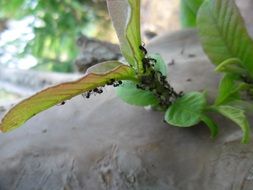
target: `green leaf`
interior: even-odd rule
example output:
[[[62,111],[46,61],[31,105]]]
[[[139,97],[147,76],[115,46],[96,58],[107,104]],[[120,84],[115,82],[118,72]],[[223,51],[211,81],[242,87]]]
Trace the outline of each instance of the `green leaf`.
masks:
[[[231,120],[238,125],[239,125],[243,132],[243,134],[242,143],[248,143],[249,141],[250,135],[250,131],[249,124],[245,115],[244,110],[230,106],[226,105],[221,105],[223,106],[218,106],[214,107],[214,111],[215,110],[224,116]]]
[[[200,122],[203,111],[206,106],[207,102],[206,101],[205,93],[195,92],[190,92],[177,99],[167,110],[165,114],[165,118],[166,122],[172,125],[180,127],[190,127]]]
[[[116,89],[117,95],[119,97],[124,101],[129,104],[133,105],[142,106],[155,105],[159,103],[158,99],[149,91],[147,91],[139,89],[136,88],[136,83],[135,83],[131,81],[123,81],[123,84]]]
[[[207,125],[210,130],[211,134],[211,137],[214,138],[217,136],[219,130],[217,124],[208,116],[203,114],[201,117],[201,120]]]
[[[204,50],[207,54],[213,63],[217,65],[228,59],[232,58],[236,58],[240,60],[242,65],[249,73],[252,78],[253,74],[253,42],[248,33],[243,20],[235,3],[234,0],[208,0],[203,3],[199,10],[197,18],[197,25],[199,32],[199,34]]]
[[[165,62],[161,56],[160,54],[156,53],[154,54],[149,54],[148,57],[150,57],[156,60],[156,62],[154,66],[154,68],[156,71],[160,71],[161,72],[163,76],[167,76],[167,72],[168,74],[167,69],[168,69],[166,64],[165,63]]]
[[[143,71],[142,63],[142,59],[144,55],[142,51],[140,51],[139,46],[141,45],[140,24],[140,0],[117,0],[119,1],[111,0],[107,0],[108,9],[115,29],[117,33],[117,35],[119,39],[121,50],[123,55],[129,64],[133,66],[136,69],[141,72]]]
[[[1,131],[6,132],[17,128],[30,118],[36,114],[66,100],[68,100],[75,96],[93,89],[96,87],[101,86],[105,84],[111,80],[109,79],[122,80],[126,80],[128,79],[133,80],[135,75],[133,69],[128,66],[122,64],[112,70],[106,72],[102,74],[89,73],[80,79],[76,81],[64,83],[48,88],[22,101],[11,109],[4,117],[1,122],[0,127]],[[96,66],[100,68],[100,65]]]
[[[136,62],[138,71],[142,73],[143,71],[143,66],[142,59],[144,58],[144,54],[139,48],[142,42],[141,41],[140,22],[140,0],[128,0],[131,8],[131,13],[128,24],[126,30],[126,37],[131,48],[132,49],[135,61]]]
[[[215,68],[215,71],[222,72],[231,73],[241,75],[247,75],[247,71],[241,67],[242,63],[239,59],[235,58],[230,58],[224,61]]]
[[[181,25],[183,28],[194,27],[196,26],[196,21],[197,13],[199,8],[203,2],[205,0],[181,0],[180,5],[180,17]]]
[[[241,85],[240,85],[235,81],[239,78],[235,75],[231,74],[225,74],[221,81],[220,80],[219,88],[219,92],[217,97],[215,101],[215,105],[219,105],[233,101],[240,98],[239,94],[240,88],[241,90]]]

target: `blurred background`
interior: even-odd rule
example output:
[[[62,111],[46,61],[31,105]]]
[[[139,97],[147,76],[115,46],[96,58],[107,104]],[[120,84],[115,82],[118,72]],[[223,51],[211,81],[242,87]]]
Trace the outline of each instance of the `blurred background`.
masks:
[[[29,95],[53,83],[76,78],[64,73],[84,73],[88,67],[99,62],[119,58],[120,54],[117,38],[112,26],[107,10],[106,3],[104,0],[52,0],[48,1],[38,0],[0,0],[0,104],[4,103],[8,100],[16,100],[17,98]],[[160,0],[159,4],[154,0],[142,0],[142,25],[143,41],[147,42],[149,39],[166,30],[175,30],[179,28],[178,15],[178,0]]]
[[[78,47],[83,43],[82,37],[96,38],[103,41],[107,41],[113,43],[118,43],[108,15],[105,1],[91,0],[53,0],[49,1],[35,0],[2,0],[0,6],[0,64],[9,68],[28,69],[63,72],[74,72],[73,61],[77,56],[79,51]],[[169,29],[173,30],[178,29],[178,0],[160,0],[159,4],[149,0],[142,0],[142,18],[143,22],[142,31],[146,38],[150,38],[154,36],[159,32]]]
[[[0,0],[0,105],[7,101],[14,100],[21,97],[29,95],[47,86],[55,83],[74,79],[80,76],[90,66],[99,62],[119,58],[120,54],[116,35],[112,27],[110,19],[107,10],[105,0],[52,0],[48,1],[42,0]],[[158,0],[142,0],[141,14],[142,24],[142,40],[146,43],[152,38],[161,33],[175,31],[180,29],[180,25],[179,18],[180,0]],[[236,1],[243,11],[243,15],[250,30],[253,30],[252,0]]]

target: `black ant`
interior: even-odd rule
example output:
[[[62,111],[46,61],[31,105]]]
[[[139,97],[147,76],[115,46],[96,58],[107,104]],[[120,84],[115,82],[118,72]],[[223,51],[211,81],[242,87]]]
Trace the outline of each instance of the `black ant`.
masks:
[[[144,54],[145,55],[147,55],[148,52],[147,51],[144,47],[144,45],[140,45],[139,48]]]

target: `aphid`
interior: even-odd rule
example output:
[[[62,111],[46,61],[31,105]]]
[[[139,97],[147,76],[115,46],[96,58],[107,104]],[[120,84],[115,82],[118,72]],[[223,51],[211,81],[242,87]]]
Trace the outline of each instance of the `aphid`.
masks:
[[[117,81],[113,83],[113,87],[117,87],[122,84],[122,81]]]
[[[114,82],[113,87],[118,87],[119,85],[119,83],[115,83]]]
[[[98,93],[99,89],[97,88],[95,88],[94,87],[93,92]]]
[[[106,83],[108,85],[113,85],[113,84],[115,81],[115,79],[109,79],[111,80]]]
[[[87,99],[89,99],[92,91],[91,90],[89,91],[85,94],[84,94]]]
[[[144,90],[146,89],[142,86],[138,84],[136,84],[136,88],[139,89]]]
[[[59,104],[57,105],[63,105],[67,102],[64,101]]]
[[[149,67],[150,69],[150,65],[149,58],[143,58],[142,60],[144,72],[144,74]]]
[[[102,89],[98,89],[97,93],[99,94],[103,93],[103,90]]]
[[[88,99],[90,98],[90,93],[88,92],[85,97]]]

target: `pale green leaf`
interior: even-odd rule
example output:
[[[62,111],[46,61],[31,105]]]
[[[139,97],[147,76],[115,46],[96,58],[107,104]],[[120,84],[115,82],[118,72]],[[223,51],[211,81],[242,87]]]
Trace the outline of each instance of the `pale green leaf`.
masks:
[[[211,137],[214,138],[217,136],[219,130],[217,124],[208,116],[203,114],[201,117],[201,119],[208,127],[211,133]]]
[[[180,18],[181,24],[183,28],[194,27],[196,26],[196,19],[198,10],[200,6],[203,2],[205,0],[181,0],[180,5]]]
[[[118,61],[107,61],[100,63],[90,67],[87,69],[86,73],[102,74],[104,74],[109,71],[109,72],[119,66],[123,64],[124,63],[122,63]]]
[[[219,87],[219,92],[217,97],[215,101],[215,105],[219,105],[233,101],[240,98],[239,94],[240,88],[241,90],[241,85],[236,82],[237,78],[239,78],[235,75],[231,74],[225,74],[220,82]]]
[[[197,26],[199,31],[199,35],[204,49],[207,54],[213,63],[217,65],[230,58],[236,58],[241,61],[242,65],[249,73],[252,78],[253,74],[253,42],[248,33],[243,20],[237,7],[234,0],[208,0],[203,3],[199,10],[197,18]]]
[[[123,81],[123,84],[121,85],[116,89],[117,95],[119,97],[125,102],[132,105],[142,106],[155,105],[159,103],[158,99],[149,91],[147,91],[139,89],[136,88],[136,83],[135,83],[131,81]]]
[[[245,115],[245,114],[244,110],[230,106],[226,105],[222,106],[220,106],[214,107],[215,110],[224,116],[231,120],[235,123],[242,129],[243,133],[242,143],[248,143],[249,141],[250,135],[250,131],[249,124]]]
[[[167,70],[168,68],[165,62],[161,56],[160,54],[156,53],[155,54],[151,54],[147,55],[151,58],[152,58],[156,60],[156,63],[154,63],[154,68],[156,71],[160,71],[161,72],[163,76],[167,76],[168,70]]]
[[[165,118],[166,122],[172,125],[180,127],[190,127],[200,122],[203,111],[207,104],[205,95],[204,93],[196,92],[190,92],[177,99],[167,110],[165,114]]]
[[[134,66],[135,69],[137,69],[142,72],[142,61],[141,61],[144,56],[143,52],[139,50],[139,46],[141,45],[140,24],[140,0],[107,0],[107,4],[110,15],[120,43],[120,47],[123,55],[127,61],[130,65]]]
[[[15,106],[5,115],[0,124],[1,131],[6,132],[14,129],[19,127],[26,121],[38,113],[49,108],[66,100],[68,100],[75,96],[93,89],[96,87],[101,86],[105,84],[111,80],[109,79],[121,80],[134,79],[134,71],[129,66],[123,65],[115,67],[112,71],[108,71],[103,74],[98,74],[90,73],[86,75],[80,79],[76,81],[64,83],[48,88],[24,100]]]
[[[241,67],[242,63],[238,58],[230,58],[224,61],[215,68],[215,71],[222,72],[237,74],[242,76],[246,76],[247,75],[247,71],[243,68]]]

